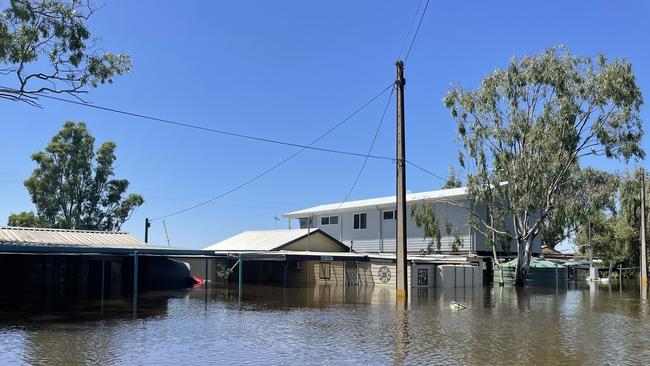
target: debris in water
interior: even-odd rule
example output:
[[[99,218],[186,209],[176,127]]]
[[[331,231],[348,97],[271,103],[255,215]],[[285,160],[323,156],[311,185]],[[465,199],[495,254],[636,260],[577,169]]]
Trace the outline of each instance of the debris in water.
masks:
[[[453,310],[463,310],[468,308],[468,306],[461,303],[455,302],[457,301],[454,301],[450,302],[450,309]]]

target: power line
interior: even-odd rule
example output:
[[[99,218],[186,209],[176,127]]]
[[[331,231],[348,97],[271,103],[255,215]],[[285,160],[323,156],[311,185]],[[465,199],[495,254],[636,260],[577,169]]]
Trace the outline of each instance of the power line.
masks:
[[[307,145],[259,174],[248,180],[216,196],[187,208],[180,210],[158,217],[152,219],[149,221],[154,221],[178,215],[205,205],[236,191],[250,184],[283,165],[304,151],[309,147],[316,143],[328,135],[364,109],[390,88],[392,87],[392,83],[390,86],[384,89],[378,94],[372,98],[331,128]]]
[[[317,147],[294,143],[286,141],[260,137],[256,136],[211,128],[185,122],[181,122],[163,118],[127,111],[115,108],[77,101],[41,93],[36,93],[41,97],[72,104],[115,113],[148,120],[161,123],[223,135],[245,139],[273,144],[302,148],[318,151],[346,155],[361,157],[365,157],[366,154],[347,151],[334,149]],[[393,86],[391,84],[370,100],[368,104],[372,102]],[[369,158],[387,160],[394,160],[393,158],[384,156],[371,155]],[[0,86],[0,88],[18,91],[11,88]]]
[[[402,57],[401,56],[407,44],[409,38],[411,34],[412,29],[422,4],[424,0],[420,0],[416,9],[415,13],[414,13],[409,26],[408,31],[405,37],[399,52],[398,57]]]
[[[421,166],[414,163],[410,161],[406,160],[406,163],[422,171],[439,179],[446,183],[447,179],[443,178],[440,176],[426,169]]]
[[[338,206],[337,210],[341,208],[341,207],[347,200],[354,189],[364,170],[369,159],[371,153],[376,141],[383,122],[385,116],[390,104],[393,95],[394,89],[392,89],[390,94],[386,105],[384,109],[378,124],[373,138],[365,158],[361,167],[353,183],[349,189],[343,201]]]
[[[395,158],[386,156],[372,155],[341,150],[317,147],[278,140],[214,129],[198,125],[161,118],[104,106],[62,98],[42,93],[36,93],[41,97],[49,99],[100,110],[129,116],[172,125],[236,137],[257,141],[311,150],[338,154],[359,157],[367,157],[373,159],[395,161]],[[394,85],[392,83],[384,89],[356,111],[355,114],[373,102]],[[414,163],[407,160],[406,162],[418,169],[443,181],[447,180]],[[0,85],[0,87],[8,90],[19,91],[16,89]]]
[[[405,57],[405,61],[408,60],[410,54],[418,34],[423,20],[427,10],[429,3],[430,0],[427,0],[419,21],[418,25],[415,32],[408,50]]]

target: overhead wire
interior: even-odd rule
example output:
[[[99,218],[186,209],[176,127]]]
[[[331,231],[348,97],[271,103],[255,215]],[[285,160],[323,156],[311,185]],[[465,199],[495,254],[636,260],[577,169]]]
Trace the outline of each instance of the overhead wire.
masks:
[[[343,201],[338,206],[337,210],[341,208],[343,204],[347,201],[350,195],[354,189],[364,170],[366,166],[375,144],[382,125],[384,119],[390,104],[394,91],[394,87],[390,92],[387,102],[377,126],[371,143],[362,165],[353,183],[350,187]]]
[[[302,148],[318,151],[361,157],[365,157],[366,154],[347,151],[334,149],[311,146],[274,139],[212,128],[186,122],[175,121],[170,119],[163,118],[127,111],[120,109],[58,97],[43,93],[36,93],[40,97],[100,110],[161,123],[218,134],[245,139],[273,144]],[[390,157],[373,155],[369,158],[388,160],[394,160]],[[372,102],[392,86],[392,83],[370,101]],[[17,90],[0,85],[0,87],[8,90],[17,91]]]
[[[340,209],[347,200],[354,189],[364,171],[373,148],[386,113],[388,109],[394,90],[393,88],[390,95],[386,106],[382,114],[367,154],[362,164],[360,169],[346,195],[343,201],[339,203],[337,210]],[[421,15],[421,16],[405,57],[405,61],[409,57],[416,39],[429,4],[429,0],[427,1]],[[413,26],[424,0],[420,0],[409,26],[408,31],[402,45],[399,54],[401,56],[403,52],[413,28]],[[414,163],[410,163],[406,159],[405,162],[443,181],[447,180],[437,175]]]
[[[360,112],[382,95],[387,91],[392,88],[393,84],[391,84],[354,111],[314,140],[309,144],[285,158],[279,162],[248,180],[216,196],[184,209],[180,210],[151,219],[150,221],[154,221],[178,215],[189,211],[208,204],[242,188],[250,184],[283,165],[306,150],[311,146],[321,140]]]
[[[248,180],[216,196],[184,209],[154,218],[149,221],[154,221],[178,215],[208,204],[240,189],[250,184],[283,165],[306,150],[313,150],[354,156],[365,157],[361,168],[341,205],[347,200],[354,189],[370,158],[395,161],[395,158],[373,155],[371,153],[394,91],[391,84],[341,121],[309,144],[305,145],[229,131],[211,128],[189,123],[176,121],[94,104],[58,97],[44,93],[35,93],[40,97],[129,116],[171,125],[210,132],[229,136],[274,144],[296,147],[301,149]],[[316,147],[312,146],[328,135],[384,94],[389,89],[391,89],[389,99],[380,119],[371,144],[367,154],[358,153],[333,149]],[[428,7],[430,0],[427,0],[416,29],[406,54],[405,61],[409,57],[415,42]],[[421,0],[411,21],[407,35],[400,51],[400,56],[403,51],[407,40],[423,1]],[[406,163],[424,172],[444,181],[445,179],[426,169],[405,159]],[[4,86],[0,88],[11,89]]]
[[[410,37],[413,26],[416,20],[420,10],[422,4],[424,0],[420,0],[416,9],[415,13],[414,13],[409,26],[408,31],[405,37],[399,52],[398,57],[402,57],[401,56],[405,48]]]
[[[175,126],[192,129],[234,137],[273,144],[307,149],[317,151],[365,158],[367,156],[372,159],[387,160],[394,161],[395,158],[386,156],[374,155],[368,155],[363,153],[327,148],[313,146],[257,136],[212,128],[186,122],[182,122],[148,115],[100,105],[92,103],[72,100],[43,93],[35,93],[40,97],[48,99],[114,113]],[[367,102],[370,104],[394,85],[392,83]],[[16,92],[19,90],[6,86],[0,85],[0,88]],[[437,177],[436,175],[416,165],[416,167],[424,172]]]
[[[423,10],[415,32],[405,57],[405,62],[409,57],[415,42],[421,26],[427,10],[430,0],[427,0],[427,1]]]

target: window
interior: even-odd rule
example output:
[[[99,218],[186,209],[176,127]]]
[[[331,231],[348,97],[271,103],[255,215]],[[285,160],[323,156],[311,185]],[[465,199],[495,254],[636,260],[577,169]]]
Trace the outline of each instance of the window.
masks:
[[[353,217],[354,221],[353,225],[353,229],[357,230],[362,229],[366,229],[367,224],[366,213],[355,213]]]
[[[418,285],[423,286],[421,285],[427,286],[428,284],[428,269],[426,268],[419,268],[417,274],[417,281]]]
[[[299,223],[301,228],[304,228],[313,227],[313,218],[311,217],[306,217],[302,218],[299,218]]]
[[[297,261],[295,262],[296,266],[297,271],[298,270],[302,270],[304,268],[303,266],[303,262],[301,261]]]
[[[388,211],[383,211],[383,220],[387,220],[385,221],[391,220],[395,220],[396,218],[396,211],[394,210],[386,210]]]
[[[338,223],[338,216],[323,216],[325,217],[321,217],[321,225],[337,225]]]
[[[331,263],[329,262],[320,262],[319,269],[319,278],[329,280],[331,275]]]

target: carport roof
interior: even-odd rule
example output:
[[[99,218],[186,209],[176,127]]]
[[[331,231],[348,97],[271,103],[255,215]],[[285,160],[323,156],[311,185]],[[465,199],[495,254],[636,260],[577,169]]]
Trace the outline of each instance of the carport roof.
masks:
[[[85,230],[73,230],[45,228],[3,227],[0,227],[0,244],[7,245],[29,246],[52,247],[73,247],[96,248],[150,248],[150,246],[142,242],[130,234],[123,232],[95,231]]]

